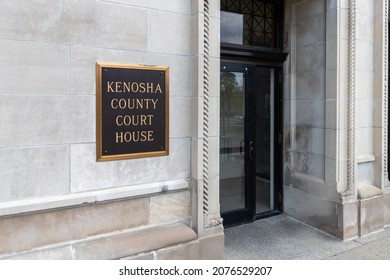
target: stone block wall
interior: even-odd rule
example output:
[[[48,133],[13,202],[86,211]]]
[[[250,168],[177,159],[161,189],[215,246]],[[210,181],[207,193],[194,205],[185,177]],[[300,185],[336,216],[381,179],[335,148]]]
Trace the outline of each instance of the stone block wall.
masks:
[[[337,10],[337,6],[332,5],[331,1],[306,1],[293,0],[285,2],[285,24],[284,28],[285,44],[285,49],[289,54],[285,67],[284,125],[285,141],[285,166],[284,210],[288,214],[323,230],[334,234],[337,227],[336,203],[338,198],[336,173],[338,129],[337,110],[339,94],[337,90],[338,82],[337,74],[339,66],[337,52],[338,39],[335,23],[330,19]]]
[[[382,0],[331,1],[292,0],[286,1],[285,30],[285,48],[290,54],[285,69],[285,207],[286,213],[343,239],[351,239],[382,229],[388,220],[387,214],[386,195],[389,185],[387,169],[387,47],[387,13],[388,1]]]
[[[1,72],[2,87],[0,91],[2,116],[0,126],[2,130],[0,144],[2,159],[1,177],[3,186],[0,201],[5,202],[56,195],[62,195],[93,190],[180,179],[188,179],[190,175],[190,141],[193,125],[191,115],[195,108],[191,105],[196,97],[192,89],[192,65],[193,51],[191,47],[192,19],[191,1],[173,1],[162,10],[152,6],[164,1],[43,1],[42,5],[27,1],[22,2],[6,1],[2,3],[1,60],[6,67]],[[95,66],[95,61],[158,65],[170,66],[170,100],[171,112],[170,135],[171,153],[169,157],[100,163],[96,163],[95,156]]]
[[[139,227],[175,223],[192,226],[194,201],[191,197],[190,186],[193,160],[192,143],[198,137],[197,124],[198,82],[198,55],[196,46],[198,38],[196,1],[186,0],[115,0],[111,1],[97,0],[16,1],[4,0],[0,12],[0,60],[4,66],[0,71],[0,130],[0,220],[5,240],[9,240],[0,251],[0,255],[15,254],[27,250],[113,232],[134,229]],[[169,102],[170,107],[169,156],[105,162],[96,162],[96,79],[95,62],[105,62],[129,64],[163,65],[169,67],[170,75]],[[121,207],[122,200],[132,204],[139,199],[145,202],[139,213],[131,207]],[[96,230],[89,224],[102,219],[101,229]],[[115,226],[109,221],[117,216],[120,226]],[[144,216],[143,222],[135,224],[131,222]],[[54,234],[53,240],[42,238]],[[30,243],[28,236],[38,239]],[[215,99],[212,106],[218,106]],[[19,247],[18,240],[24,240]]]

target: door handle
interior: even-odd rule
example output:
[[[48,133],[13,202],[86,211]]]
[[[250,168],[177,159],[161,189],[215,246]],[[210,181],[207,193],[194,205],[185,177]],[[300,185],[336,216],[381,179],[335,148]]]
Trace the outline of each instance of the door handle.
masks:
[[[244,156],[244,152],[243,154],[244,150],[245,140],[242,140],[240,143],[240,157],[243,158]]]
[[[249,144],[249,158],[250,160],[254,160],[254,141],[250,141]]]

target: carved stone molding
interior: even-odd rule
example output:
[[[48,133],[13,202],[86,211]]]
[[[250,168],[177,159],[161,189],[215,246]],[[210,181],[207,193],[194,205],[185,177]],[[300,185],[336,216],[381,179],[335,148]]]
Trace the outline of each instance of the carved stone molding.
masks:
[[[388,171],[388,63],[389,65],[388,56],[388,44],[389,40],[388,35],[389,17],[388,13],[389,13],[389,0],[384,0],[383,6],[384,6],[383,12],[384,12],[382,21],[384,34],[383,38],[384,42],[382,43],[383,47],[383,54],[384,68],[382,73],[383,85],[383,94],[382,92],[383,100],[383,118],[382,116],[383,122],[383,138],[382,142],[383,152],[383,159],[382,163],[383,165],[384,175],[383,173],[384,186],[389,186]]]
[[[349,0],[348,21],[348,106],[347,117],[348,121],[347,142],[347,186],[346,191],[341,194],[344,196],[350,196],[355,194],[355,171],[356,167],[355,150],[355,88],[356,82],[355,78],[356,74],[356,0]]]
[[[209,42],[210,26],[210,17],[209,19],[210,5],[209,0],[204,0],[204,13],[203,32],[204,36],[203,41],[203,48],[204,52],[203,59],[203,165],[203,204],[204,226],[206,228],[210,226],[208,215],[209,211],[209,87],[209,54],[210,46]]]

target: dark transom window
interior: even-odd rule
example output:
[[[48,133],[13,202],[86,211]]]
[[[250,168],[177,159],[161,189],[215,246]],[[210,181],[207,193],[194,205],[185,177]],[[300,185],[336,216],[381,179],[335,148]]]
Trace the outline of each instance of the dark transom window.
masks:
[[[221,43],[227,43],[257,46],[271,48],[278,48],[278,36],[277,32],[278,16],[278,1],[266,0],[221,0]]]

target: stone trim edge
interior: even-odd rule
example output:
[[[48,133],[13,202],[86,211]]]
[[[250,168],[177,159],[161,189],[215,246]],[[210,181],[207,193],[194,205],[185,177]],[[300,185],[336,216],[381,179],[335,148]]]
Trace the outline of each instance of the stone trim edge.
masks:
[[[57,209],[61,208],[72,207],[101,202],[105,202],[139,197],[149,195],[156,195],[172,191],[176,191],[187,190],[189,187],[189,182],[183,179],[179,180],[162,182],[124,187],[112,189],[108,189],[93,191],[56,196],[31,199],[20,200],[9,202],[0,203],[0,218],[16,215]]]

